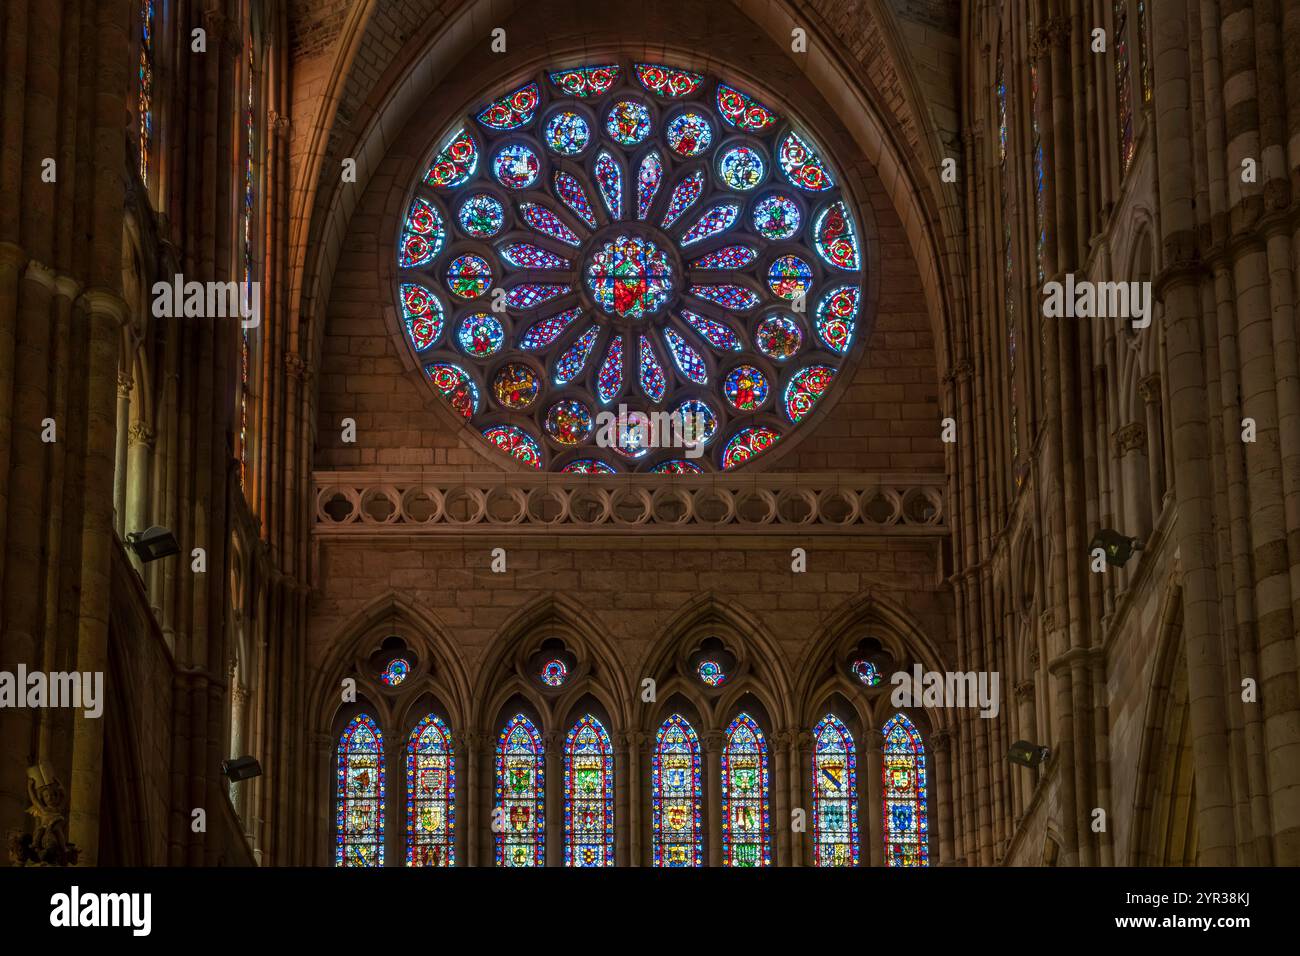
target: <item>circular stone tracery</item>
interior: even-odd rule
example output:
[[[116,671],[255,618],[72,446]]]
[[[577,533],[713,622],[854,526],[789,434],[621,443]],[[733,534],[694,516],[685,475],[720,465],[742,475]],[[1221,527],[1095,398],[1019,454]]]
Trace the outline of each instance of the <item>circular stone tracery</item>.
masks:
[[[435,390],[493,447],[528,467],[592,475],[633,471],[678,474],[735,468],[766,452],[806,420],[832,388],[861,336],[862,258],[852,207],[812,135],[747,92],[698,73],[663,65],[601,63],[543,72],[488,103],[478,103],[441,140],[412,198],[398,238],[396,294],[405,335]],[[647,427],[657,413],[682,427],[659,436]],[[682,446],[702,434],[705,454]],[[606,427],[601,413],[619,414],[615,427]]]

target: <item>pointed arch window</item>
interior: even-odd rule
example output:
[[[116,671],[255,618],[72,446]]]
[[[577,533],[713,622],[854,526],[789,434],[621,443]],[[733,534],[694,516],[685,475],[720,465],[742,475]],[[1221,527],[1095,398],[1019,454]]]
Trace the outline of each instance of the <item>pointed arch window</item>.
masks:
[[[1011,222],[1011,211],[1009,190],[1010,164],[1010,138],[1008,90],[1006,79],[1006,67],[1000,48],[997,63],[996,91],[999,132],[999,173],[1000,205],[1003,228],[1004,266],[1004,306],[1006,326],[1009,391],[1009,438],[1012,461],[1019,459],[1018,402],[1016,378],[1017,351],[1016,300],[1014,289],[1014,246]]]
[[[741,713],[728,726],[721,761],[721,782],[723,817],[722,849],[724,865],[736,867],[766,866],[771,865],[768,750],[765,737],[756,722],[747,714]]]
[[[908,718],[900,713],[891,718],[883,727],[883,811],[885,854],[887,866],[928,866],[928,824],[926,803],[927,783],[924,747],[920,733]]]
[[[540,734],[534,724],[524,714],[517,714],[509,720],[499,736],[496,759],[496,806],[504,811],[503,829],[496,834],[496,862],[498,866],[521,867],[545,866],[544,789],[544,769],[545,753]]]
[[[154,140],[153,103],[155,52],[155,0],[140,0],[140,49],[137,93],[139,170],[142,181],[148,186]]]
[[[245,141],[243,177],[243,203],[240,269],[245,312],[253,315],[255,243],[257,195],[256,182],[257,108],[254,64],[255,54],[251,34],[246,40],[244,53],[246,90],[242,113]],[[249,419],[249,395],[251,384],[252,342],[249,328],[241,322],[240,408],[239,443],[240,478],[241,487],[246,487],[250,440]]]
[[[859,854],[857,807],[856,757],[853,738],[847,727],[836,716],[827,714],[814,729],[814,745],[813,764],[814,786],[813,821],[814,861],[816,866],[849,867],[857,865]]]
[[[701,813],[700,752],[697,735],[688,721],[680,714],[673,714],[660,726],[652,759],[652,809],[653,865],[659,867],[699,867],[703,865]]]
[[[614,865],[614,786],[612,745],[608,734],[600,721],[588,713],[580,718],[567,735],[564,754],[565,792],[564,820],[565,836],[565,862],[567,866],[598,867]]]
[[[454,866],[455,804],[455,760],[451,733],[446,723],[434,714],[428,714],[416,725],[408,740],[406,792],[407,836],[407,866]]]
[[[359,714],[351,720],[340,737],[337,753],[336,813],[337,840],[336,845],[336,866],[384,866],[384,759],[382,735],[375,720],[367,714]]]

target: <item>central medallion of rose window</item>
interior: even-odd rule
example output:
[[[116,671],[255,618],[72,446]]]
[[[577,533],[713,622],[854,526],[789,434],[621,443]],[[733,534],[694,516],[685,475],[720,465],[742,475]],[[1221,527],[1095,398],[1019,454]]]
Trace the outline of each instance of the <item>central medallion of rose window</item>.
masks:
[[[629,319],[640,319],[657,311],[667,303],[673,291],[673,276],[667,253],[652,242],[638,237],[621,235],[597,249],[591,256],[586,269],[586,282],[596,302],[606,313]]]

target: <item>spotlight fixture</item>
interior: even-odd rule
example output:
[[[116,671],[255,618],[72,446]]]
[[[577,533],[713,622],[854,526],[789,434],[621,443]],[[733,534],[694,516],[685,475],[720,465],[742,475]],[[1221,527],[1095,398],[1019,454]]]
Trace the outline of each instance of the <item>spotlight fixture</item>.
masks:
[[[257,777],[262,774],[262,769],[257,759],[251,756],[245,756],[239,758],[223,761],[222,766],[223,774],[233,782],[237,782]]]
[[[1045,762],[1050,756],[1050,748],[1033,744],[1024,740],[1019,740],[1012,744],[1008,752],[1008,760],[1013,763],[1030,768],[1034,768]]]
[[[179,545],[174,535],[167,529],[157,526],[153,526],[144,531],[139,531],[128,533],[126,541],[142,562],[147,563],[179,553]]]
[[[1112,529],[1100,529],[1093,537],[1088,547],[1090,554],[1099,548],[1103,551],[1106,563],[1114,566],[1121,567],[1126,564],[1135,551],[1141,550],[1143,544],[1138,539],[1128,537]]]

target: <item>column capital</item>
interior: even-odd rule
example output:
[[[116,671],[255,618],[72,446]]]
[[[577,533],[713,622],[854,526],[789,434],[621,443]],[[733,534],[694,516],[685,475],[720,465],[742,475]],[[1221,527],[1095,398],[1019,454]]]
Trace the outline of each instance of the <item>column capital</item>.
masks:
[[[1137,385],[1138,392],[1148,405],[1159,405],[1162,401],[1161,378],[1159,372],[1154,372],[1138,380]]]
[[[82,305],[86,311],[93,315],[105,315],[113,319],[118,327],[125,326],[129,320],[129,311],[125,302],[120,295],[104,289],[93,288],[83,291],[76,301]]]
[[[1138,421],[1134,421],[1122,426],[1113,435],[1115,446],[1115,458],[1122,458],[1132,451],[1144,451],[1146,446],[1146,432],[1145,423]]]
[[[128,446],[142,445],[151,449],[154,445],[156,436],[152,427],[146,422],[142,420],[137,420],[128,427]]]
[[[930,735],[928,743],[932,751],[938,753],[946,753],[951,745],[953,738],[952,732],[945,728],[933,731]]]

